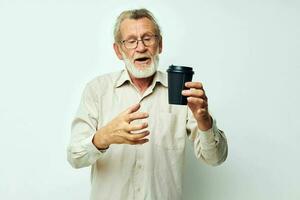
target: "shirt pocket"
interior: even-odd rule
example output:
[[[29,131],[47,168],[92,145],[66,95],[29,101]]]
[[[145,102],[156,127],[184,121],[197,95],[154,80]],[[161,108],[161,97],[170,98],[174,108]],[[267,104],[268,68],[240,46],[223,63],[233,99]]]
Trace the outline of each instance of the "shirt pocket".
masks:
[[[154,120],[154,125],[152,133],[154,143],[158,146],[165,149],[172,150],[183,149],[185,144],[185,137],[186,131],[185,126],[185,122],[179,119],[180,118],[176,114],[164,112],[158,115]]]

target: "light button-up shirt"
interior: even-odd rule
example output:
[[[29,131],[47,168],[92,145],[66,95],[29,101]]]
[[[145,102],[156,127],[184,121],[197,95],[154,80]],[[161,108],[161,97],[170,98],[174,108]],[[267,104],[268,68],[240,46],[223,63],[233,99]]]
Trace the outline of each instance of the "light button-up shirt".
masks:
[[[91,200],[177,200],[182,199],[182,179],[185,147],[187,137],[193,142],[195,157],[211,165],[217,165],[223,162],[227,156],[227,143],[224,133],[217,128],[215,119],[213,122],[213,127],[207,131],[202,131],[198,129],[196,121],[188,107],[179,105],[169,105],[168,100],[168,90],[167,77],[165,73],[157,71],[149,88],[142,95],[133,85],[126,70],[100,76],[88,83],[83,93],[80,105],[72,123],[71,139],[67,150],[68,160],[73,167],[78,168],[91,166]],[[142,145],[112,144],[106,152],[99,151],[92,142],[93,137],[97,130],[107,124],[121,112],[137,102],[141,104],[139,111],[148,112],[149,116],[147,120],[150,133],[148,142]],[[141,119],[132,123],[141,123]]]

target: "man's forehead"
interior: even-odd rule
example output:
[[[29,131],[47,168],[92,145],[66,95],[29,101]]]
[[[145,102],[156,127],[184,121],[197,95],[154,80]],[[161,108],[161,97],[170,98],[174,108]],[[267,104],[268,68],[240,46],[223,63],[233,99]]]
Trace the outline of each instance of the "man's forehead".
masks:
[[[143,34],[148,32],[153,33],[155,33],[155,26],[153,22],[147,18],[142,18],[140,19],[126,19],[123,21],[122,22],[120,26],[121,35],[124,37],[128,36],[129,35],[143,35]]]

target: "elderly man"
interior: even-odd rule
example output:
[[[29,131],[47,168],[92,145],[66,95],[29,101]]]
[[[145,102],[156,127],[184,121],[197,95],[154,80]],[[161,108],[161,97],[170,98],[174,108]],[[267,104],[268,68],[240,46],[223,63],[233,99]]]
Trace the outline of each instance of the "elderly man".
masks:
[[[211,165],[217,165],[223,162],[227,156],[227,143],[224,133],[217,128],[215,120],[209,115],[207,99],[202,84],[198,82],[190,82],[186,83],[187,90],[182,91],[182,95],[188,96],[188,106],[178,106],[168,104],[168,86],[165,73],[157,70],[159,55],[162,51],[162,38],[159,26],[151,13],[145,9],[124,11],[117,19],[114,32],[115,43],[113,47],[118,58],[124,61],[126,69],[121,71],[97,77],[86,85],[78,111],[72,123],[72,132],[70,144],[68,148],[68,160],[73,167],[78,168],[91,166],[91,200],[132,200],[136,199],[159,200],[176,200],[182,198],[182,178],[185,147],[187,137],[192,141],[196,157]]]

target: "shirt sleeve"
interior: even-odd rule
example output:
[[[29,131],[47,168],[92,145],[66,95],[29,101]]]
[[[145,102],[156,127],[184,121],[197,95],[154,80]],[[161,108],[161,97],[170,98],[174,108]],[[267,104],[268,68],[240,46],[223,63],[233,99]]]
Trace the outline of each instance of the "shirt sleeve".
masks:
[[[103,156],[103,153],[98,150],[92,142],[93,137],[97,130],[98,118],[98,109],[96,97],[91,86],[87,84],[82,95],[80,104],[76,114],[72,122],[71,129],[71,137],[70,142],[67,148],[67,158],[72,167],[77,168],[86,167],[94,163]]]
[[[227,140],[225,135],[223,131],[218,129],[216,124],[216,120],[214,118],[212,128],[206,131],[202,131],[198,128],[197,123],[190,109],[188,109],[187,131],[188,137],[193,143],[194,151],[195,155],[197,158],[202,160],[208,164],[214,166],[220,165],[222,163],[226,160],[228,152]]]

